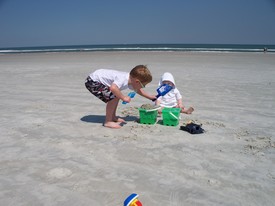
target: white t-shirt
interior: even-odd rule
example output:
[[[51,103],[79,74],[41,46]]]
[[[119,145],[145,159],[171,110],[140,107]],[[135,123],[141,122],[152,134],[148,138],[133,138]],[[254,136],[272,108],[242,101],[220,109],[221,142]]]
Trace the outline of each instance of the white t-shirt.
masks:
[[[181,99],[182,97],[178,89],[176,88],[173,89],[165,95],[158,98],[158,100],[162,101],[160,102],[160,106],[162,107],[167,107],[171,108],[176,106],[177,104],[177,100]]]
[[[120,90],[124,90],[128,88],[129,74],[130,73],[115,70],[107,69],[100,69],[95,71],[89,75],[93,81],[96,81],[101,83],[105,85],[106,86],[110,87],[112,83],[116,84]]]

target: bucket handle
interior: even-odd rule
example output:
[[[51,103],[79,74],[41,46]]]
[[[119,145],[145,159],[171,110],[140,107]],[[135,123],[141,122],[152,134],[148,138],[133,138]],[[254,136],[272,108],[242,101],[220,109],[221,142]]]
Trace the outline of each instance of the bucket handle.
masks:
[[[154,110],[158,110],[162,107],[158,107],[151,109],[145,111],[147,112],[156,111]]]
[[[179,120],[180,118],[175,115],[170,111],[169,114],[176,119]]]

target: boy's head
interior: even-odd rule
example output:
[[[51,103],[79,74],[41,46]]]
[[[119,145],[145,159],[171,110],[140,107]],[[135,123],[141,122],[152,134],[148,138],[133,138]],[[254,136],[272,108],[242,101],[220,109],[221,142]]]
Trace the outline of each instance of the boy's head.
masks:
[[[151,73],[147,67],[148,66],[142,65],[137,65],[137,66],[133,68],[130,72],[130,76],[135,79],[136,79],[144,86],[152,81],[152,77]]]

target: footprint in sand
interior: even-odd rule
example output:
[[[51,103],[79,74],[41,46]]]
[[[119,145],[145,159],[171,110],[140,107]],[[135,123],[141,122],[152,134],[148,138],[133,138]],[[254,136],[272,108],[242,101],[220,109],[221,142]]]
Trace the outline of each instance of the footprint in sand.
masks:
[[[257,137],[255,138],[247,139],[248,144],[244,146],[245,150],[247,151],[251,151],[255,153],[262,151],[266,149],[275,148],[275,142],[272,141],[271,137]]]
[[[275,181],[275,173],[270,172],[267,174],[267,178],[268,176],[271,180]]]
[[[212,179],[208,179],[207,182],[207,184],[211,186],[219,186],[221,183],[219,180],[211,178]]]
[[[56,168],[52,169],[47,172],[47,176],[51,178],[53,178],[60,179],[65,178],[71,175],[72,173],[72,171],[66,168]]]

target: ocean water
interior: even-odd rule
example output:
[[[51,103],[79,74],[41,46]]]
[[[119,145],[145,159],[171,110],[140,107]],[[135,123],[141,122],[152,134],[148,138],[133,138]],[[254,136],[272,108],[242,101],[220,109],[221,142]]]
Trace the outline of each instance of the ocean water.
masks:
[[[109,45],[84,45],[62,46],[26,47],[0,48],[0,54],[7,53],[28,53],[51,52],[83,52],[104,51],[163,51],[169,51],[174,52],[172,51],[193,52],[271,52],[275,53],[275,45],[248,45],[226,44],[111,44]]]

